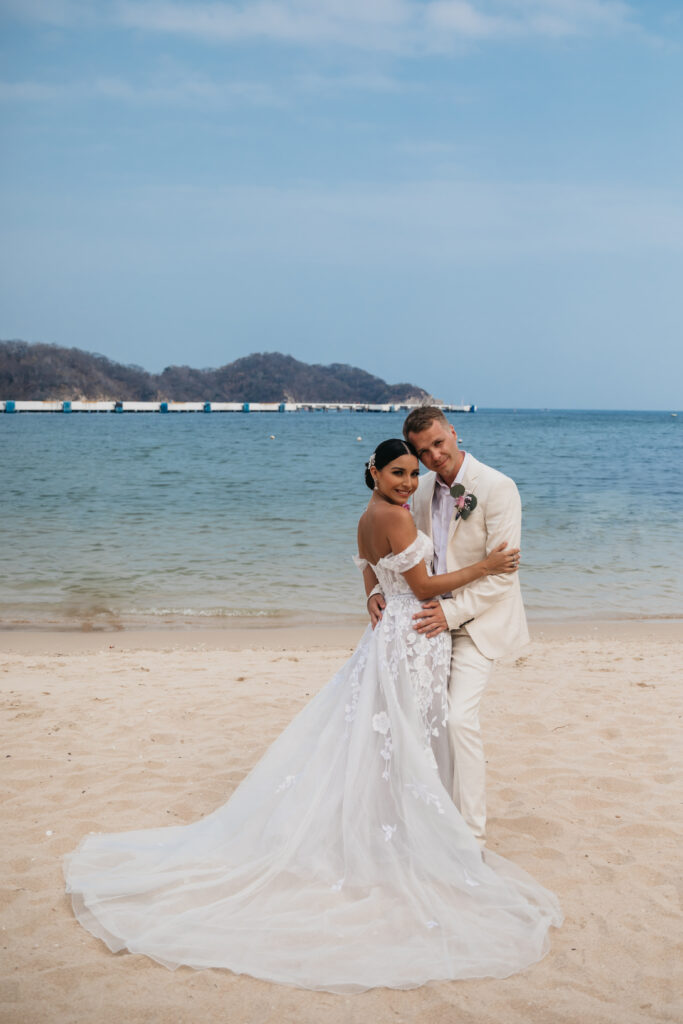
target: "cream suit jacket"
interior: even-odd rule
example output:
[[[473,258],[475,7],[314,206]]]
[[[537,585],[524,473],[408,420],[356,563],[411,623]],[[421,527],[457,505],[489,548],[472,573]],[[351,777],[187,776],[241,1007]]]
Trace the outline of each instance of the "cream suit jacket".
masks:
[[[448,531],[447,568],[449,572],[468,566],[482,559],[501,542],[507,541],[509,547],[519,547],[521,534],[521,501],[514,481],[498,471],[478,461],[470,455],[462,483],[466,490],[476,496],[478,504],[466,519],[452,517]],[[450,629],[464,628],[482,654],[487,658],[495,659],[519,649],[530,640],[521,595],[518,573],[488,576],[453,592],[453,598],[439,598]],[[436,476],[433,471],[420,478],[419,486],[413,498],[413,515],[417,527],[432,538],[432,500]]]

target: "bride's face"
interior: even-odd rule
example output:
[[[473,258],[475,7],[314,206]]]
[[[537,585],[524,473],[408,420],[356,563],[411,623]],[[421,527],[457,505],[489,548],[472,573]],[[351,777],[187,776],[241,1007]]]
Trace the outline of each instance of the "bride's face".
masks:
[[[372,474],[375,480],[375,488],[378,496],[394,504],[401,505],[405,504],[417,488],[419,473],[419,464],[416,457],[406,453]]]

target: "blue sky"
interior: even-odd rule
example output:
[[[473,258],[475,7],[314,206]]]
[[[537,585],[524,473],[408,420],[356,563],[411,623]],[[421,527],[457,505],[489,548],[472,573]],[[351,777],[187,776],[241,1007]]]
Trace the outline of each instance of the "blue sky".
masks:
[[[73,345],[157,371],[172,362],[214,367],[255,351],[284,351],[308,362],[351,362],[390,380],[418,383],[443,400],[491,406],[679,409],[683,373],[683,4],[676,0],[247,0],[237,3],[100,0],[0,0],[0,205],[3,239],[0,269],[0,337]]]

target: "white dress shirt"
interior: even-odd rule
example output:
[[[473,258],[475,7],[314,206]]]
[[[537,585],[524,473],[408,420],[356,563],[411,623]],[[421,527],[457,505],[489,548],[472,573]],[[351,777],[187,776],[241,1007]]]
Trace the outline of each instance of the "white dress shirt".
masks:
[[[449,486],[437,474],[432,499],[432,531],[434,550],[433,575],[447,573],[447,551],[449,527],[455,510],[455,498],[451,495]],[[464,458],[461,466],[451,486],[461,482],[469,459],[469,454],[464,452]],[[451,592],[442,596],[451,597]]]

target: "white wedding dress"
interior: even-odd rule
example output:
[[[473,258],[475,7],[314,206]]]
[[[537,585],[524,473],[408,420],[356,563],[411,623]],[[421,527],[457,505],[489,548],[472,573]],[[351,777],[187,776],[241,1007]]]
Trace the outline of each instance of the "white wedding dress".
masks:
[[[197,823],[116,834],[90,834],[66,860],[67,885],[78,921],[112,949],[145,954],[166,966],[216,967],[305,988],[347,993],[379,986],[410,989],[430,980],[509,975],[540,959],[548,951],[548,927],[562,923],[557,898],[503,858],[487,852],[484,858],[450,797],[450,770],[446,724],[450,634],[430,640],[412,631],[412,617],[419,605],[401,574],[433,553],[430,539],[422,534],[403,552],[385,557],[374,567],[388,600],[382,621],[374,631],[368,627],[352,657],[284,731],[224,805]]]

